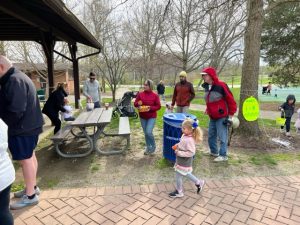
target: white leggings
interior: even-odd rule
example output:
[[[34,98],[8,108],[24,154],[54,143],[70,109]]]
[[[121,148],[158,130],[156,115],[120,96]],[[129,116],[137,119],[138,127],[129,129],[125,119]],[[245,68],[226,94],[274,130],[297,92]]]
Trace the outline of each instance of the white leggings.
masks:
[[[201,184],[200,183],[200,180],[191,173],[186,174],[188,175],[183,175],[178,172],[176,172],[176,188],[178,192],[182,192],[183,190],[183,177],[186,177],[192,181],[197,185]]]

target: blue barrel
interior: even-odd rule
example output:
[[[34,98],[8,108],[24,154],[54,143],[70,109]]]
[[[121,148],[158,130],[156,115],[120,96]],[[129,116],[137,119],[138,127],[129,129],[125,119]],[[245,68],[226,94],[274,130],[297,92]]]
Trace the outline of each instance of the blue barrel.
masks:
[[[176,158],[176,156],[173,149],[171,147],[179,142],[182,135],[181,125],[183,121],[187,118],[196,119],[196,116],[192,115],[193,114],[181,113],[168,113],[170,114],[165,114],[163,117],[164,124],[163,137],[164,135],[163,142],[163,157],[171,161],[175,162]]]

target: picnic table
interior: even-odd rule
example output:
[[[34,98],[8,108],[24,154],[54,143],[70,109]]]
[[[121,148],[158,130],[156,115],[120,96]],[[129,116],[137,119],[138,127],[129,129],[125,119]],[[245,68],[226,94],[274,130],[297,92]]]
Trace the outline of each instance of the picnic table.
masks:
[[[121,153],[128,149],[130,144],[130,129],[128,117],[120,117],[119,124],[119,129],[117,133],[109,133],[103,132],[106,126],[111,123],[113,108],[104,109],[106,108],[98,108],[91,111],[86,112],[82,112],[76,119],[76,120],[69,123],[65,126],[51,138],[55,146],[56,151],[60,156],[69,158],[78,157],[83,157],[88,155],[95,151],[101,154],[109,155],[110,154],[116,154]],[[89,143],[89,148],[85,152],[75,153],[70,152],[66,152],[59,147],[64,143],[64,142],[69,134],[73,134],[73,138],[83,138]],[[117,136],[126,138],[126,144],[125,148],[117,150],[103,151],[97,144],[97,139],[102,138],[108,137]],[[90,135],[86,129],[91,127],[93,128],[93,133]],[[77,127],[81,132],[76,134],[74,131]]]

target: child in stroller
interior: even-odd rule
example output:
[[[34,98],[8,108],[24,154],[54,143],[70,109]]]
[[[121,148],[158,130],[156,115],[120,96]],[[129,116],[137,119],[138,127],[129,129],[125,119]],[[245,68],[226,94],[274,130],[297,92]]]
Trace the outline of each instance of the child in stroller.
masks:
[[[123,96],[120,100],[118,100],[115,107],[113,111],[113,117],[118,117],[116,116],[120,115],[120,117],[131,117],[138,118],[138,114],[136,113],[134,108],[131,103],[132,99],[136,97],[137,96],[137,92],[131,91],[127,91],[129,92],[125,92]]]

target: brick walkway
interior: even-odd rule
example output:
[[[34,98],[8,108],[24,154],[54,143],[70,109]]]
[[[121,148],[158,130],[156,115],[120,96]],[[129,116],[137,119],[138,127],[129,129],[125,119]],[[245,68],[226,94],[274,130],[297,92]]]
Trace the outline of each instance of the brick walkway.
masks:
[[[45,224],[49,225],[56,224],[119,224],[123,225],[128,224],[196,224],[231,224],[235,225],[244,224],[254,225],[261,224],[281,225],[286,224],[300,224],[300,174],[299,176],[277,177],[263,177],[228,180],[208,180],[204,190],[201,195],[196,195],[194,185],[190,183],[185,183],[185,197],[180,199],[171,199],[166,194],[174,189],[173,184],[162,184],[127,186],[74,189],[62,189],[42,192],[39,205],[24,210],[14,211],[15,225],[23,224],[34,225]]]

